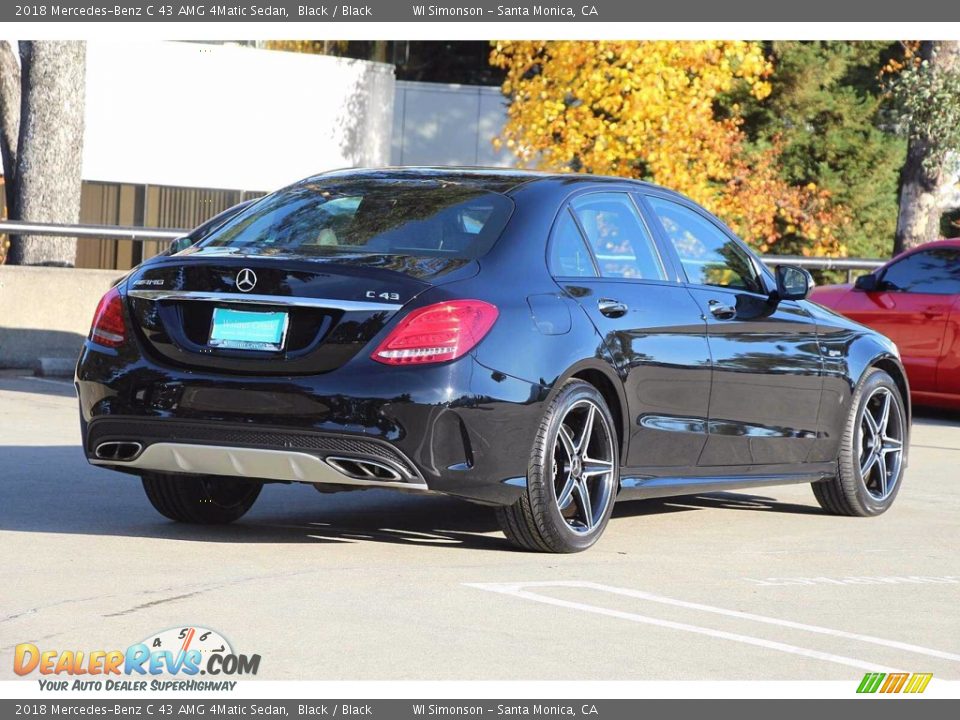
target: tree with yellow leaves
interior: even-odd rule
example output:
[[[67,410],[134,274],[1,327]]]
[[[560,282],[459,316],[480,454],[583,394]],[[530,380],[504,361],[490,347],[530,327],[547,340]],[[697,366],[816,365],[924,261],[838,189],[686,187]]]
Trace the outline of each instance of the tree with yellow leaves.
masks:
[[[813,255],[843,255],[833,227],[844,221],[843,210],[832,203],[829,194],[813,185],[790,186],[777,174],[778,147],[752,148],[744,135],[737,97],[765,98],[770,92],[769,78],[773,69],[758,43],[733,41],[494,41],[490,63],[507,70],[502,92],[509,98],[508,121],[501,140],[523,163],[544,169],[622,176],[648,180],[678,190],[715,213],[762,252],[784,250],[776,245],[785,236],[804,238],[802,252]]]

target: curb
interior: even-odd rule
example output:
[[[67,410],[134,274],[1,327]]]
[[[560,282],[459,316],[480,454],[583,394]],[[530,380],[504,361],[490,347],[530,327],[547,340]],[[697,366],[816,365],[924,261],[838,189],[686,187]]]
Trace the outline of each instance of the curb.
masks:
[[[67,357],[40,357],[37,364],[34,369],[35,375],[39,377],[62,378],[72,378],[74,375],[76,363],[74,359]]]

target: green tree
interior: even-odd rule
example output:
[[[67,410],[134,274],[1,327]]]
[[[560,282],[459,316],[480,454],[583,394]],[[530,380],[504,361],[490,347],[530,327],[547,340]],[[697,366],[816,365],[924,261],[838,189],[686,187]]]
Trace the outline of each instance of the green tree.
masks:
[[[756,144],[779,142],[781,149],[781,174],[788,183],[799,185],[812,184],[830,193],[833,201],[847,209],[849,221],[835,230],[849,256],[886,257],[893,251],[898,209],[898,176],[906,154],[906,142],[889,127],[883,127],[888,98],[880,75],[887,61],[902,50],[898,44],[889,42],[786,41],[770,43],[769,48],[774,71],[770,79],[772,95],[759,102],[733,97],[726,102],[745,102],[748,132]],[[798,254],[806,240],[796,236],[783,238],[775,252]]]

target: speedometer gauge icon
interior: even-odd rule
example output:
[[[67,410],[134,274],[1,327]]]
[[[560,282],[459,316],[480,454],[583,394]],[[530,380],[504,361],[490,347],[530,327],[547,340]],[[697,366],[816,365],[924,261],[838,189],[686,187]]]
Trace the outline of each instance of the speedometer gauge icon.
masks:
[[[200,626],[188,626],[168,629],[150,636],[142,641],[152,652],[168,651],[175,657],[190,651],[197,651],[201,653],[200,667],[204,667],[208,658],[214,654],[221,654],[226,655],[233,654],[233,650],[228,640],[216,631]]]

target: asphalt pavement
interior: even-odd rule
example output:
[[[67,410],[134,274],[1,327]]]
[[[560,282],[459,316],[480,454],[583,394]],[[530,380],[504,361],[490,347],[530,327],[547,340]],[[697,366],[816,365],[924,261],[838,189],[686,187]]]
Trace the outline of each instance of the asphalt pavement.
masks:
[[[218,630],[238,652],[261,654],[259,679],[842,680],[858,681],[869,670],[895,669],[960,679],[960,414],[917,413],[909,467],[896,505],[881,518],[833,518],[820,511],[807,485],[618,504],[602,541],[585,554],[554,556],[514,551],[500,533],[490,509],[450,499],[377,490],[321,495],[308,486],[267,485],[252,512],[231,527],[189,527],[166,521],[150,507],[136,478],[88,466],[80,448],[77,405],[71,383],[4,370],[0,375],[0,679],[14,679],[12,656],[17,643],[32,642],[44,649],[120,649],[172,627],[199,626]]]

